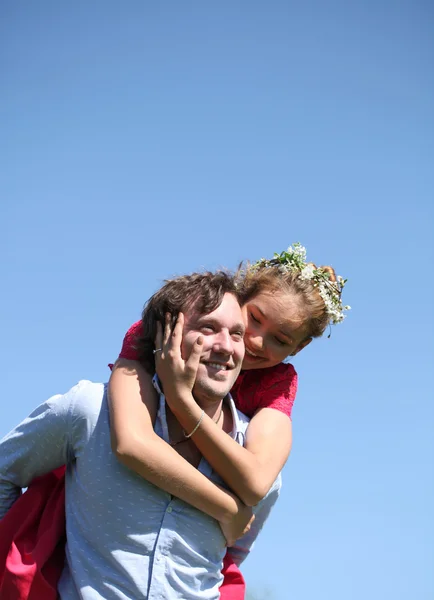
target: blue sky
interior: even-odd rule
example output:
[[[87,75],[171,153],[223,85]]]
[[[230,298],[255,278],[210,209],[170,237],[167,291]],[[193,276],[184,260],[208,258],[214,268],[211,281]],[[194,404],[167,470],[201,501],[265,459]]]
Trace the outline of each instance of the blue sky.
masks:
[[[286,467],[281,498],[244,570],[250,591],[278,600],[385,600],[433,598],[434,525],[432,343],[434,130],[433,6],[425,1],[310,2],[131,2],[96,1],[19,3],[6,0],[0,10],[1,86],[0,207],[3,292],[1,296],[1,359],[7,377],[3,380],[0,426],[1,436],[50,395],[68,390],[78,379],[107,380],[107,364],[117,356],[125,330],[139,317],[143,304],[166,277],[204,268],[235,267],[240,260],[268,256],[297,240],[306,246],[310,260],[331,265],[348,280],[344,301],[354,307],[346,321],[295,357],[300,383],[293,415],[294,447]]]

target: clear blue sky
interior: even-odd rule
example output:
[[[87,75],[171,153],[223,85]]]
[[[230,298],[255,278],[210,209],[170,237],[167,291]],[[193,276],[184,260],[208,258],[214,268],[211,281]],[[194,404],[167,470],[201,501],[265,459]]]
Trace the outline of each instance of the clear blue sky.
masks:
[[[284,491],[244,571],[251,590],[278,600],[427,600],[434,597],[433,368],[433,360],[434,8],[429,1],[301,2],[149,2],[131,1],[19,2],[4,0],[0,9],[1,88],[0,101],[1,134],[0,163],[2,285],[1,302],[1,361],[6,375],[2,388],[0,436],[51,394],[65,391],[80,379],[107,380],[107,364],[117,356],[125,329],[138,318],[143,304],[167,276],[218,266],[235,267],[241,259],[268,256],[298,240],[307,247],[309,258],[349,278],[344,301],[354,307],[345,323],[304,350],[294,361],[301,380],[293,414],[294,447],[284,473]]]

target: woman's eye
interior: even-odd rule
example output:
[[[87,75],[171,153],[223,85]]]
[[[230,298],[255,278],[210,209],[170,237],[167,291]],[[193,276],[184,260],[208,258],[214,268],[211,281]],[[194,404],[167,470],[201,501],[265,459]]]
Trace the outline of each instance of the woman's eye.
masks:
[[[251,311],[250,316],[254,322],[259,323],[261,322],[256,318],[252,312]]]
[[[277,345],[284,346],[288,344],[284,341],[276,337],[275,338],[274,337],[275,341],[279,344]]]

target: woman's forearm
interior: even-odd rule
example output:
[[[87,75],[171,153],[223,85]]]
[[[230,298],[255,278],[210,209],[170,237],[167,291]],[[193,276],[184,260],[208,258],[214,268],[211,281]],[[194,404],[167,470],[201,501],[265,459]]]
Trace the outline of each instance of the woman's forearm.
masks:
[[[159,399],[153,386],[151,378],[140,365],[132,361],[118,360],[113,371],[109,384],[109,399],[112,448],[120,462],[154,485],[175,496],[222,522],[226,521],[243,509],[240,500],[213,483],[183,458],[154,432],[154,425]]]
[[[291,422],[287,416],[272,409],[262,409],[252,420],[247,431],[247,441],[245,449],[214,423],[206,414],[191,439],[212,466],[245,504],[253,506],[263,499],[268,492],[285,463],[289,454],[292,439]],[[178,396],[170,398],[166,397],[172,411],[186,431],[191,431],[200,418],[202,411],[191,395]]]
[[[156,434],[144,441],[140,435],[130,432],[129,439],[114,447],[115,453],[120,462],[157,487],[172,495],[177,497],[219,521],[225,523],[231,520],[238,512],[241,504],[233,495],[219,487],[197,470]]]

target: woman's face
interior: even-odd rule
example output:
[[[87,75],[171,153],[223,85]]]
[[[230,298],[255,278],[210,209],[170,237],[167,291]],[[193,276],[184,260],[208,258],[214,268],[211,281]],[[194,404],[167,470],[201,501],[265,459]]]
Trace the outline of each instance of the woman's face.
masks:
[[[262,292],[246,303],[243,308],[243,312],[246,328],[244,339],[245,345],[245,355],[242,368],[247,369],[265,368],[274,366],[280,363],[289,355],[294,355],[310,342],[312,338],[307,338],[307,329],[306,316],[300,308],[296,300],[291,293],[283,293],[279,292],[271,293]]]

